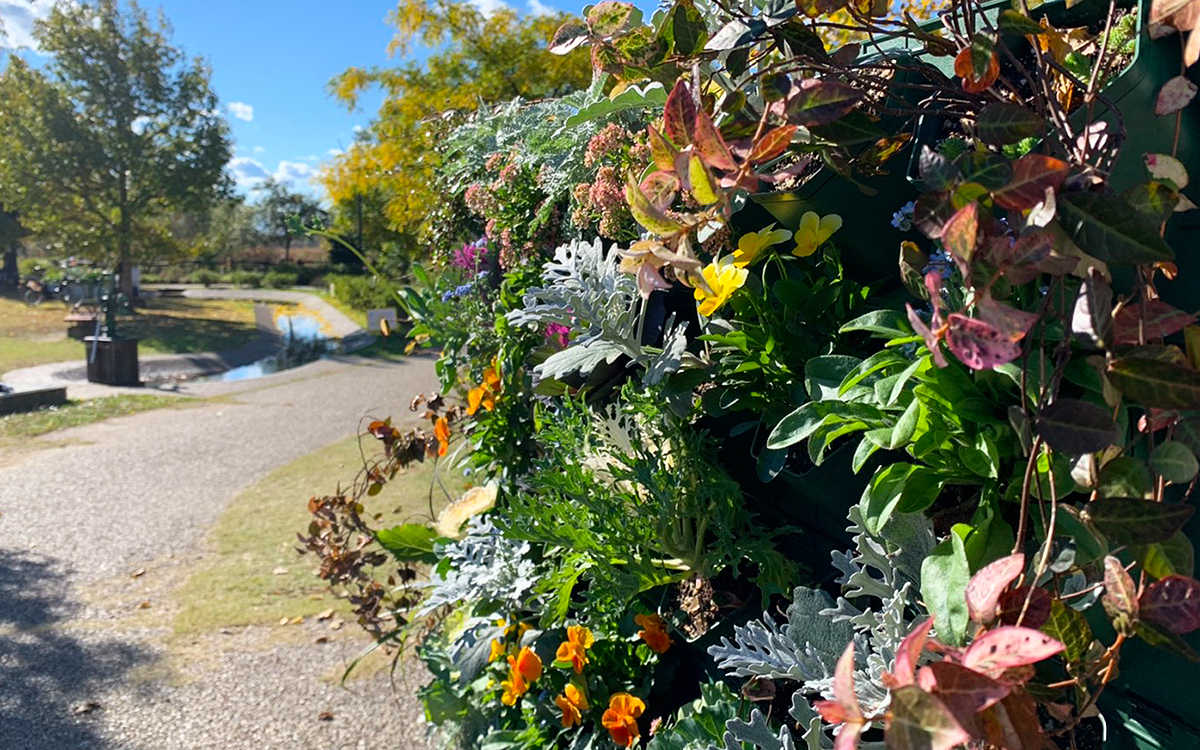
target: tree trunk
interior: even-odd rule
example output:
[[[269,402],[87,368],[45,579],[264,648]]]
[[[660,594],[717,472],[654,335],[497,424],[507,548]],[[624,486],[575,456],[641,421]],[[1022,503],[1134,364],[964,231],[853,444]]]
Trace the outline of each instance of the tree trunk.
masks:
[[[290,257],[290,247],[292,239],[290,234],[284,236],[285,254],[284,261],[289,263]]]
[[[2,269],[0,269],[0,285],[10,285],[15,286],[19,283],[18,260],[17,256],[18,252],[18,244],[14,241],[5,249]]]
[[[131,219],[128,209],[128,190],[125,170],[122,166],[119,182],[119,221],[117,243],[117,257],[118,285],[119,289],[124,295],[130,308],[135,306],[132,267]]]

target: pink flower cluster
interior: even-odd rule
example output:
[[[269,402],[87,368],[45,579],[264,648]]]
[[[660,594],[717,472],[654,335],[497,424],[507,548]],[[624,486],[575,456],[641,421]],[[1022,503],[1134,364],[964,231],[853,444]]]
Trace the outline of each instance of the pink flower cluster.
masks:
[[[610,123],[591,138],[585,151],[584,160],[585,166],[592,167],[601,163],[609,155],[618,154],[630,145],[631,136],[625,129],[614,123]]]
[[[571,216],[573,223],[579,226],[589,226],[594,218],[598,220],[600,235],[610,239],[620,239],[627,228],[631,218],[625,202],[623,185],[617,169],[609,165],[599,168],[594,183],[580,183],[573,190],[575,205]]]
[[[453,253],[451,264],[458,269],[470,272],[477,272],[485,266],[487,258],[488,248],[485,240],[480,240],[474,243],[465,244]]]
[[[482,217],[494,211],[498,206],[496,197],[488,186],[480,183],[473,183],[465,190],[464,200],[469,210],[476,215]]]

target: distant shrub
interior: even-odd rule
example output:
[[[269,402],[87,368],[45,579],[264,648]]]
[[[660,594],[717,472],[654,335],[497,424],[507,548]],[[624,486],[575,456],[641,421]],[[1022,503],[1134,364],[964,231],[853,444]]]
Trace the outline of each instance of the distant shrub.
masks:
[[[224,275],[223,280],[231,284],[252,288],[257,288],[261,286],[263,279],[263,274],[253,271],[237,270]]]
[[[196,283],[201,284],[207,287],[222,280],[221,275],[215,271],[210,269],[196,269],[186,276],[189,283]]]
[[[387,282],[371,276],[339,275],[331,274],[324,277],[332,289],[333,295],[340,301],[354,309],[364,311],[377,308],[392,307],[396,304]]]
[[[263,275],[261,281],[263,286],[271,288],[289,288],[298,284],[298,274],[293,272],[273,270]]]

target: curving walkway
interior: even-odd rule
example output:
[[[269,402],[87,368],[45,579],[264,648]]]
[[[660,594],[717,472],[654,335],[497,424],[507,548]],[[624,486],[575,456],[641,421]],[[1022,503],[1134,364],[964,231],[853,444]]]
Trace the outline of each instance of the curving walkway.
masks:
[[[252,381],[190,385],[185,391],[223,397],[189,408],[152,411],[55,433],[51,443],[0,451],[0,747],[27,750],[256,750],[423,747],[420,710],[410,691],[393,693],[386,671],[342,689],[331,679],[366,643],[352,624],[334,633],[317,621],[290,627],[252,627],[203,635],[181,648],[171,637],[171,591],[206,552],[205,535],[233,497],[275,468],[355,433],[363,415],[403,414],[412,394],[437,388],[432,359],[415,357],[393,364],[339,356]]]

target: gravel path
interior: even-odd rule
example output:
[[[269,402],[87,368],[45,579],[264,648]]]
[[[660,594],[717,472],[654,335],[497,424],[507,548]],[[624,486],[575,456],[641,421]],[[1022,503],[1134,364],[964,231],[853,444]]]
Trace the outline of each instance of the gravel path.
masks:
[[[408,689],[396,703],[385,671],[342,690],[331,677],[364,646],[364,640],[352,625],[335,632],[318,620],[284,628],[254,627],[200,636],[181,657],[178,643],[168,648],[170,591],[205,552],[204,537],[231,498],[272,470],[354,433],[363,415],[400,414],[413,394],[437,388],[431,359],[412,358],[394,365],[348,357],[321,361],[255,381],[194,385],[187,392],[226,397],[191,408],[148,412],[53,434],[54,447],[25,447],[0,455],[0,748],[36,750],[354,748],[423,747],[419,706]],[[164,603],[148,612],[137,608],[141,600]],[[132,580],[130,573],[140,567],[154,572]]]

